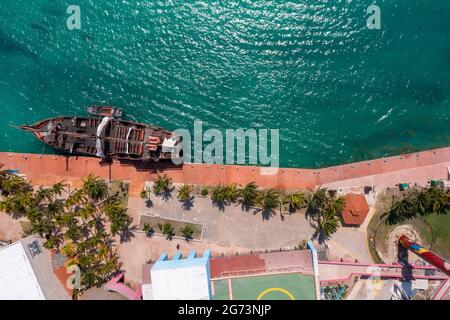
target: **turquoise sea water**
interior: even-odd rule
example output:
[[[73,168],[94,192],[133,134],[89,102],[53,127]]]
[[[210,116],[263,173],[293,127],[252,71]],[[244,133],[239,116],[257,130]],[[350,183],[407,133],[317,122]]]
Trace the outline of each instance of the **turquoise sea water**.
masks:
[[[450,146],[450,0],[394,0],[376,1],[381,9],[381,30],[366,29],[366,8],[373,2],[365,0],[242,1],[230,0],[117,1],[3,0],[0,6],[0,151],[51,153],[29,135],[10,126],[59,115],[83,114],[86,106],[99,103],[123,107],[130,119],[162,126],[168,129],[192,128],[194,119],[202,120],[206,128],[272,128],[280,130],[280,162],[281,166],[318,167],[441,146]],[[67,30],[67,7],[73,3],[81,7],[81,30]]]

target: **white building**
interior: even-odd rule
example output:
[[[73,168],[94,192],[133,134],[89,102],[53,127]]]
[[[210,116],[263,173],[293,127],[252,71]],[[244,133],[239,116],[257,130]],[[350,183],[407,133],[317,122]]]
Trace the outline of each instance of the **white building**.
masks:
[[[65,290],[63,286],[57,279],[53,273],[52,263],[49,251],[42,247],[42,244],[35,237],[28,237],[10,245],[4,247],[0,247],[0,300],[38,300],[53,299],[58,300],[65,299],[69,299],[69,295]]]
[[[196,257],[195,252],[191,252],[186,259],[182,259],[181,253],[177,253],[172,260],[168,260],[167,254],[162,254],[156,263],[151,267],[150,274],[151,283],[144,283],[142,286],[144,300],[210,300],[211,297],[210,290],[209,259],[211,254],[210,250],[206,250],[202,257]]]

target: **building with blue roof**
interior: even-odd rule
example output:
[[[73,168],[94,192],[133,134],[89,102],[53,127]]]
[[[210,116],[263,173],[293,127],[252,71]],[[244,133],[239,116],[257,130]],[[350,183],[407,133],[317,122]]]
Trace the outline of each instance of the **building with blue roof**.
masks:
[[[177,252],[170,260],[167,253],[163,253],[155,263],[150,270],[151,276],[151,288],[145,288],[146,293],[144,298],[156,300],[211,300],[210,283],[210,271],[209,262],[211,255],[211,250],[205,250],[202,256],[198,257],[195,251],[191,251],[187,257],[183,258],[181,252]]]

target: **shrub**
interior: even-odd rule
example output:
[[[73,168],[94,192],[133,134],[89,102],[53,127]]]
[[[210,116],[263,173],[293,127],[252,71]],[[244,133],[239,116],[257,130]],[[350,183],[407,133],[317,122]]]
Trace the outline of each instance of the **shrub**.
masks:
[[[156,179],[154,180],[153,191],[155,194],[159,194],[170,191],[172,182],[171,183],[171,178],[164,174],[165,175],[158,175]]]
[[[203,196],[207,196],[209,192],[208,188],[204,187],[200,190],[202,191],[199,193]]]
[[[186,201],[190,200],[192,196],[191,194],[193,189],[192,186],[186,184],[181,186],[178,189],[178,199],[181,201]]]

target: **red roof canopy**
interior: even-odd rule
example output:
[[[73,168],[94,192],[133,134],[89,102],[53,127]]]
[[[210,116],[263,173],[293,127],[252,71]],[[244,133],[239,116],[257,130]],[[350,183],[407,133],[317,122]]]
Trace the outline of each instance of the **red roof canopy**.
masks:
[[[343,223],[347,225],[361,225],[364,221],[369,211],[368,205],[364,195],[362,194],[347,194],[345,197],[345,207],[342,214]]]

